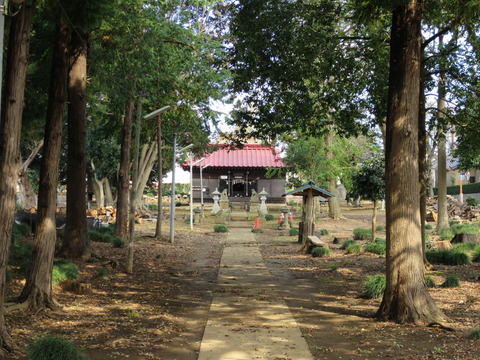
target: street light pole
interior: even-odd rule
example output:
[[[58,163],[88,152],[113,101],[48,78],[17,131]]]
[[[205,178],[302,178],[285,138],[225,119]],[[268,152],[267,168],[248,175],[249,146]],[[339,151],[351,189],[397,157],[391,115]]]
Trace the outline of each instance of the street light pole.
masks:
[[[200,183],[201,201],[201,217],[204,218],[204,204],[203,185],[203,169],[207,168],[210,164],[210,163],[208,164],[203,166],[202,164],[200,167]]]
[[[193,230],[193,166],[204,160],[204,158],[198,160],[194,163],[192,163],[193,160],[191,154],[190,156],[190,203],[190,229]]]

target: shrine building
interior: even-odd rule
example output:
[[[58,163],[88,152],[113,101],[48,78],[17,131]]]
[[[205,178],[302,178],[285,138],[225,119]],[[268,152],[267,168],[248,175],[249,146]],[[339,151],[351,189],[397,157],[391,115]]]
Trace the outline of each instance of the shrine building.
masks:
[[[232,149],[229,144],[219,144],[217,150],[204,156],[204,160],[195,164],[199,160],[194,158],[192,162],[193,184],[193,197],[195,202],[200,202],[201,198],[200,191],[202,185],[204,203],[212,202],[212,194],[217,188],[220,193],[226,190],[230,201],[248,201],[253,192],[259,193],[265,189],[268,194],[266,203],[285,203],[285,198],[281,196],[285,193],[286,178],[283,172],[280,177],[276,174],[271,178],[266,177],[267,171],[272,168],[280,169],[284,168],[279,149],[267,145],[247,143],[241,148]],[[190,171],[190,162],[188,161],[180,166],[186,171]],[[202,179],[199,177],[202,172]],[[202,165],[202,171],[199,170]]]

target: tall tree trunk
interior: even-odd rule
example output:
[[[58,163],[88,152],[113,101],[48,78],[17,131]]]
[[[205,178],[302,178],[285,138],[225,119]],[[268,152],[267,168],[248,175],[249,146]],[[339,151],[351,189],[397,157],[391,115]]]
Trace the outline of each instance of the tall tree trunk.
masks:
[[[423,259],[426,269],[430,268],[431,266],[426,257],[426,236],[425,229],[427,206],[427,176],[428,178],[427,169],[427,133],[426,124],[425,93],[424,82],[425,84],[424,55],[423,45],[421,48],[421,58],[420,62],[421,68],[420,72],[419,105],[418,123],[419,153],[419,176],[420,198],[420,212],[422,248]]]
[[[342,216],[339,202],[337,196],[329,197],[328,200],[329,209],[328,210],[328,216],[333,219],[343,219],[344,217]],[[331,150],[333,145],[333,131],[330,130],[325,136],[325,150],[327,162],[332,161],[334,156]],[[336,186],[337,188],[336,179],[333,177],[328,180],[327,191],[328,191],[336,196]]]
[[[18,180],[20,197],[21,197],[20,206],[24,209],[29,209],[37,206],[37,197],[34,191],[31,183],[28,177],[28,169],[31,163],[40,151],[42,149],[44,141],[42,140],[37,142],[26,161],[20,166],[19,173],[19,182]]]
[[[129,177],[130,157],[132,138],[133,119],[134,109],[134,103],[132,99],[128,104],[124,121],[122,135],[121,153],[120,166],[118,174],[117,195],[117,201],[116,226],[115,233],[118,237],[127,238],[128,234],[127,230],[128,216]]]
[[[398,6],[394,9],[392,18],[389,86],[387,122],[386,155],[386,212],[387,228],[386,289],[376,317],[404,323],[442,322],[445,318],[431,297],[425,284],[421,238],[419,205],[418,130],[419,89],[420,79],[422,2],[418,0],[410,0],[407,4]]]
[[[104,187],[105,201],[105,205],[108,206],[113,206],[114,202],[111,188],[109,180],[106,176],[102,179],[103,189]]]
[[[149,144],[143,144],[141,155],[139,159],[137,178],[135,186],[135,191],[136,201],[137,207],[141,202],[142,198],[146,184],[149,178],[154,165],[157,160],[158,151],[156,142]]]
[[[105,206],[105,197],[103,179],[98,179],[98,178],[95,171],[95,167],[93,161],[91,161],[91,171],[88,171],[88,180],[90,185],[93,190],[95,195],[96,205],[97,209]]]
[[[87,230],[86,207],[86,109],[87,61],[87,36],[81,29],[77,29],[71,34],[70,51],[71,66],[69,71],[68,92],[68,143],[67,166],[67,220],[64,239],[61,250],[62,257],[87,260],[91,255],[91,248]]]
[[[20,147],[21,127],[24,104],[24,93],[28,59],[31,21],[33,5],[24,5],[13,19],[10,31],[5,81],[4,102],[1,110],[0,127],[0,351],[5,350],[9,352],[16,351],[17,348],[7,331],[4,314],[4,299],[6,275],[15,208],[15,197],[20,161]]]
[[[62,135],[65,108],[67,97],[66,85],[68,78],[68,45],[70,37],[69,26],[60,19],[56,28],[54,44],[52,67],[50,78],[50,86],[45,128],[44,143],[41,165],[37,220],[37,229],[34,239],[31,264],[27,276],[26,283],[18,300],[26,303],[28,307],[34,310],[44,308],[55,309],[57,305],[52,295],[52,274],[53,262],[56,240],[56,228],[55,224],[56,208],[56,201],[59,163],[61,155]]]
[[[447,161],[446,138],[445,127],[441,120],[439,121],[438,128],[438,178],[437,182],[438,188],[438,198],[437,196],[438,212],[437,233],[440,234],[445,229],[449,227],[447,204]],[[443,112],[446,107],[446,101],[445,96],[446,94],[444,78],[440,78],[438,84],[438,100],[439,120],[444,117]],[[441,36],[440,38],[440,46],[442,43]]]

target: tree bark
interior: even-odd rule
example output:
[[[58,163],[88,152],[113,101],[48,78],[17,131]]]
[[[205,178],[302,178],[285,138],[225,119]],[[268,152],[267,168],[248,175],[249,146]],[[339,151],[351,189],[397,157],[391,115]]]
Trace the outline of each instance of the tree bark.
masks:
[[[333,219],[344,219],[341,213],[340,205],[337,196],[329,197],[328,200],[329,209],[328,210],[328,216]],[[325,151],[327,162],[332,160],[334,156],[331,150],[333,145],[333,132],[329,131],[325,136]],[[327,191],[328,191],[336,196],[336,179],[333,177],[328,180]]]
[[[146,184],[149,178],[154,165],[157,160],[157,143],[155,142],[149,145],[145,144],[143,145],[141,155],[139,159],[139,163],[137,176],[137,180],[135,186],[135,191],[136,201],[137,205],[141,203],[142,198]]]
[[[133,99],[128,104],[123,126],[122,136],[121,153],[120,166],[118,175],[117,194],[117,208],[116,227],[115,234],[120,237],[127,238],[128,234],[127,230],[128,216],[129,177],[130,157],[132,138],[132,136],[134,105]]]
[[[68,85],[68,143],[67,166],[67,220],[64,239],[60,253],[66,258],[87,260],[91,255],[91,247],[87,230],[86,207],[86,107],[87,101],[86,96],[87,74],[87,34],[79,28],[72,32],[70,46],[70,65]]]
[[[104,190],[106,206],[113,206],[114,202],[111,188],[109,180],[106,176],[102,180]]]
[[[17,351],[17,347],[11,338],[7,330],[4,314],[4,299],[6,275],[15,208],[15,197],[20,161],[20,147],[21,127],[24,104],[24,94],[28,60],[30,33],[33,5],[25,4],[13,19],[10,31],[7,60],[7,66],[5,74],[4,104],[1,110],[0,127],[0,350],[11,352]]]
[[[431,297],[425,284],[420,225],[419,196],[418,134],[419,89],[420,79],[422,2],[418,0],[410,0],[407,4],[398,6],[394,9],[392,19],[389,87],[387,121],[386,154],[386,196],[387,244],[386,269],[386,287],[382,302],[376,316],[382,319],[388,319],[403,323],[427,323],[444,321],[445,317]]]
[[[37,142],[34,148],[25,162],[20,166],[19,173],[19,178],[18,185],[19,183],[20,203],[20,207],[24,209],[29,209],[37,206],[37,196],[34,191],[31,183],[28,177],[28,169],[31,163],[42,148],[44,141],[42,140]]]
[[[376,224],[377,216],[377,200],[374,200],[373,203],[373,209],[371,225],[372,232],[372,236],[371,241],[375,241]]]
[[[98,179],[98,178],[95,172],[95,167],[93,161],[91,161],[91,171],[88,171],[88,180],[93,190],[95,195],[96,205],[97,208],[101,208],[105,206],[105,195],[104,188],[103,179]]]
[[[445,229],[449,227],[447,204],[447,161],[446,136],[443,121],[439,121],[438,128],[438,184],[438,198],[437,196],[438,212],[437,233],[440,234]],[[446,93],[444,79],[440,78],[438,84],[438,103],[439,117],[441,120],[444,116],[443,111],[446,107],[446,101],[445,97]]]
[[[52,288],[52,271],[56,240],[56,228],[55,224],[58,175],[59,164],[61,155],[62,135],[65,108],[67,97],[66,85],[68,78],[68,45],[70,37],[69,25],[60,20],[56,28],[54,44],[52,67],[50,78],[50,86],[45,128],[44,143],[41,165],[37,220],[37,228],[34,239],[31,264],[28,271],[25,285],[19,298],[20,302],[26,302],[28,307],[33,310],[45,308],[56,309],[57,305],[53,297]]]

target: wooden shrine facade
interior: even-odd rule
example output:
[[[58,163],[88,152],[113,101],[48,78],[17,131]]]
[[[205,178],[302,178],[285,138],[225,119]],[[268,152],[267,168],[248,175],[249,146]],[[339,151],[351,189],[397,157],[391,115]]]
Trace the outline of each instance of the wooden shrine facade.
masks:
[[[280,177],[267,178],[266,175],[269,168],[275,168],[279,169],[284,167],[279,150],[273,147],[257,144],[246,144],[240,149],[231,149],[224,145],[220,145],[218,150],[206,155],[203,161],[196,164],[197,159],[193,159],[193,193],[194,201],[201,201],[200,189],[203,185],[203,202],[212,202],[212,193],[217,189],[221,192],[226,190],[229,199],[237,201],[248,200],[254,192],[259,193],[264,189],[268,192],[267,202],[272,203],[285,203],[284,195],[286,182],[285,173]],[[190,171],[190,164],[188,161],[181,166],[185,171]],[[199,170],[202,165],[202,171]]]

